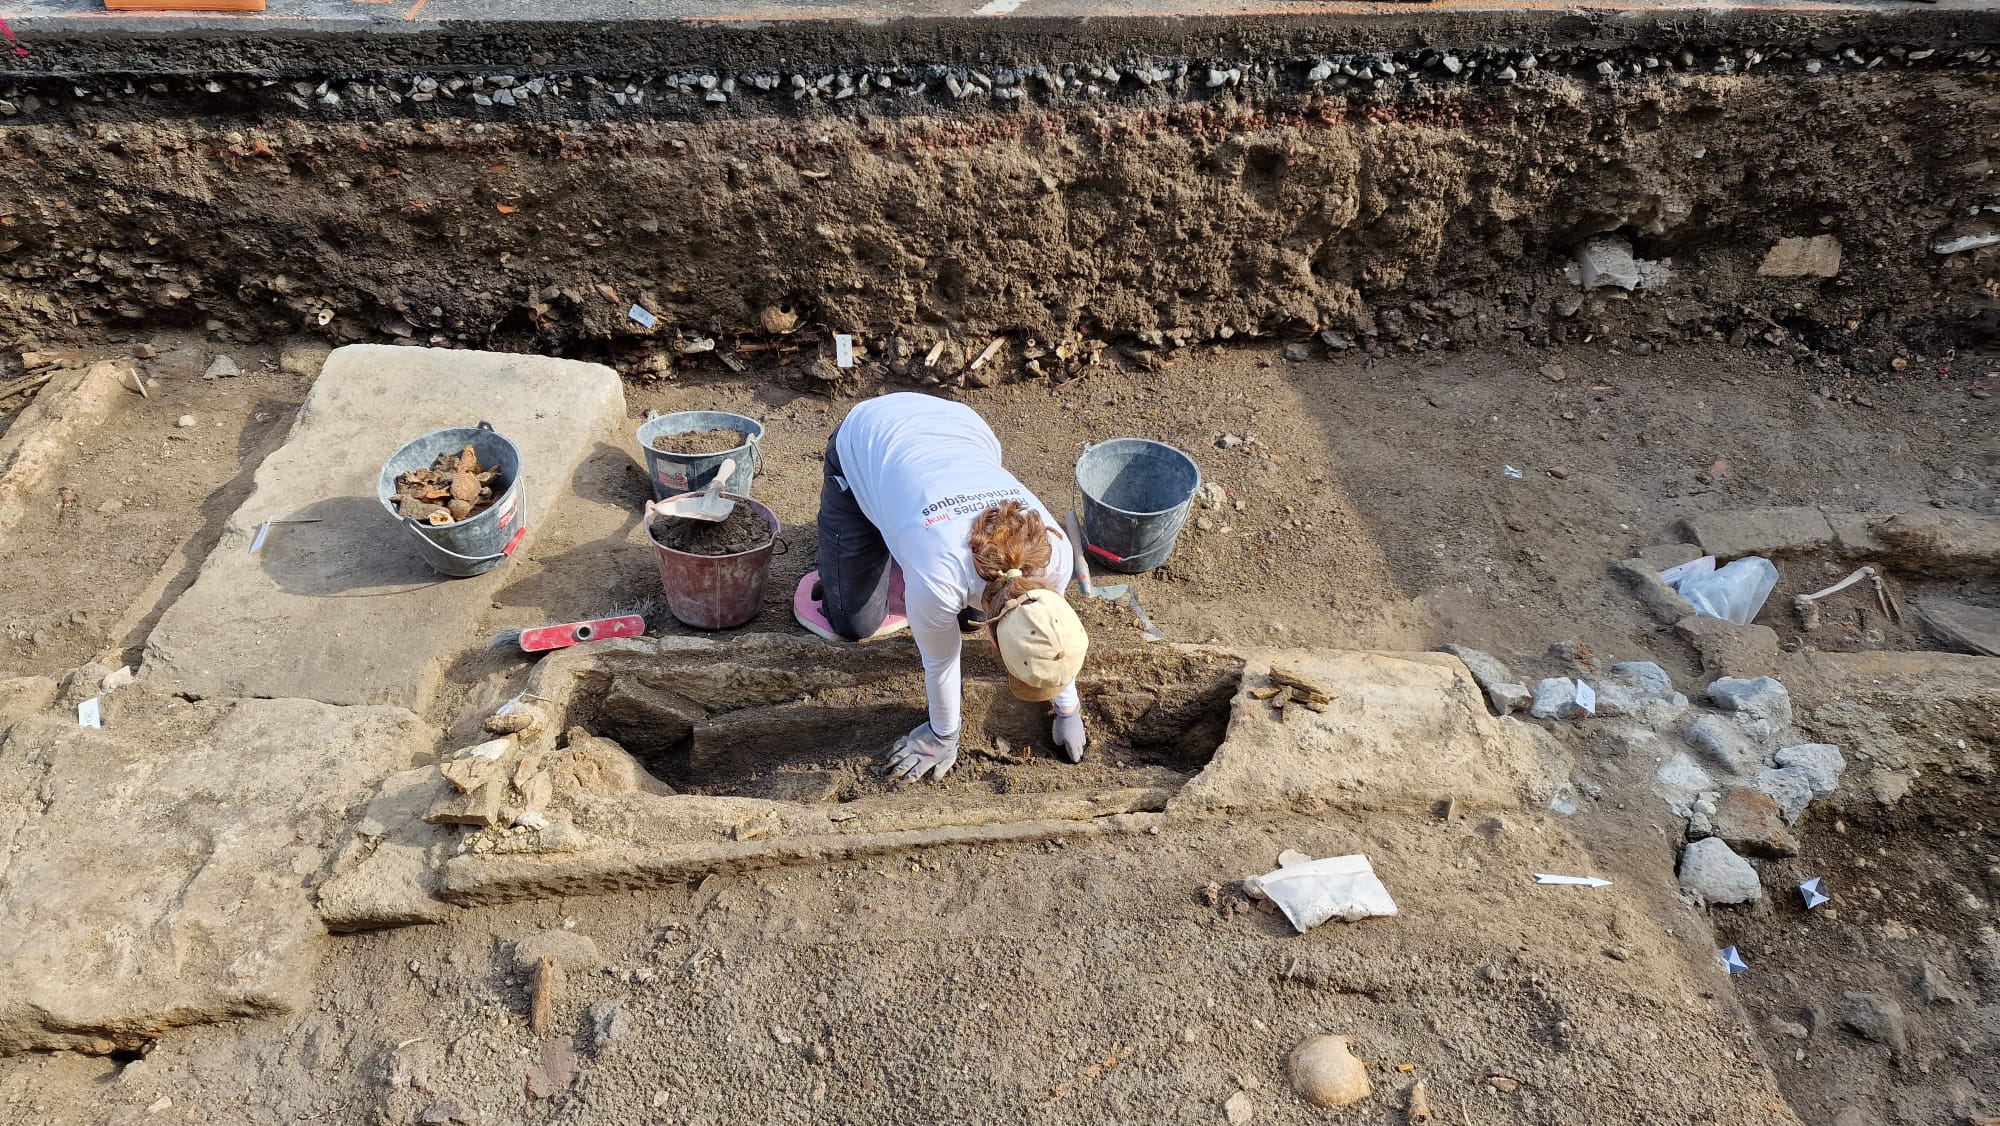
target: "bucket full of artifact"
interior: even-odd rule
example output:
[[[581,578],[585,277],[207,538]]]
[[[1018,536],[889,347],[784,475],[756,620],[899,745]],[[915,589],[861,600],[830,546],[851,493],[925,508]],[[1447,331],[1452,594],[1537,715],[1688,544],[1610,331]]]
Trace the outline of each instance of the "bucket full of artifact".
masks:
[[[446,577],[471,577],[493,569],[513,553],[527,533],[527,512],[521,456],[516,445],[483,421],[475,427],[448,428],[427,433],[408,442],[386,461],[378,477],[378,498],[387,512],[410,532],[425,563]]]

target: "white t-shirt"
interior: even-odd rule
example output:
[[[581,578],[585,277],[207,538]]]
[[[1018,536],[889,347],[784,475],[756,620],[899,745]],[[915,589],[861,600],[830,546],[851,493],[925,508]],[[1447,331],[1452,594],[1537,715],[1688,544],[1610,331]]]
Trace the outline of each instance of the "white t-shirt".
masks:
[[[974,519],[987,508],[1013,499],[1040,513],[1052,532],[1050,562],[1042,577],[1058,592],[1067,587],[1073,568],[1073,552],[1050,511],[1004,468],[998,438],[976,412],[962,404],[915,393],[895,393],[856,405],[837,429],[836,445],[844,479],[865,515],[880,532],[904,574],[906,610],[925,671],[931,726],[940,735],[958,732],[961,721],[961,637],[956,623],[959,610],[978,605],[986,585],[977,575],[968,539]],[[1077,706],[1077,690],[1072,683],[1054,701],[1066,710]]]

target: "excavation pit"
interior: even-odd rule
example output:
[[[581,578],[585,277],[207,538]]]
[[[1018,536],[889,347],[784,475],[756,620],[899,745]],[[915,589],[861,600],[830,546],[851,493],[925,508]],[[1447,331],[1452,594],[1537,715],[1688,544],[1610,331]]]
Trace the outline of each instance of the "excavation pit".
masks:
[[[652,652],[624,649],[590,653],[548,672],[568,683],[541,694],[567,700],[559,726],[613,739],[664,783],[683,794],[819,803],[892,795],[902,788],[881,769],[885,750],[926,718],[924,683],[916,651],[907,640],[863,648],[781,638],[759,638],[726,646],[667,643]],[[1071,764],[1051,745],[1049,707],[1013,698],[997,660],[968,642],[960,755],[956,769],[927,793],[955,797],[1137,789],[1174,790],[1203,768],[1221,743],[1243,670],[1242,658],[1216,651],[1158,647],[1097,652],[1080,687],[1091,744],[1082,762]]]

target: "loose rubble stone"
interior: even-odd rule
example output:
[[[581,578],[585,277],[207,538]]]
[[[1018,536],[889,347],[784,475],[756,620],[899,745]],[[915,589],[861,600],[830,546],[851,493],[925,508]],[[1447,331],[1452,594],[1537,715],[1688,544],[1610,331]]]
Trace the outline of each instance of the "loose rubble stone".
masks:
[[[1799,843],[1786,826],[1776,802],[1760,791],[1743,788],[1733,788],[1724,792],[1706,815],[1711,835],[1719,838],[1740,854],[1770,859],[1790,857],[1799,854]]]
[[[1795,766],[1761,770],[1752,781],[1754,788],[1771,798],[1782,813],[1787,824],[1796,823],[1814,797],[1810,776]]]
[[[284,373],[308,379],[317,378],[332,350],[327,345],[316,342],[300,342],[288,345],[283,349],[280,359],[280,368]]]
[[[1907,1051],[1908,1045],[1903,1012],[1897,1001],[1871,992],[1849,991],[1840,995],[1836,1014],[1841,1025],[1868,1040],[1886,1045],[1899,1056]]]
[[[1576,699],[1576,683],[1568,678],[1546,678],[1537,683],[1533,692],[1530,714],[1541,719],[1569,719],[1579,714]]]
[[[1655,772],[1656,791],[1678,816],[1687,816],[1700,794],[1714,790],[1714,783],[1710,773],[1685,752],[1676,752],[1664,761]]]
[[[1654,662],[1623,662],[1613,666],[1595,686],[1598,698],[1596,714],[1607,717],[1629,716],[1655,727],[1663,727],[1676,721],[1689,707],[1687,698],[1674,690],[1670,676]]]
[[[602,1052],[610,1045],[628,1037],[633,1029],[633,1019],[629,1009],[622,1003],[614,1001],[600,1001],[591,1005],[586,1014],[592,1030],[592,1046],[594,1051]]]
[[[1520,711],[1528,706],[1532,695],[1526,685],[1515,680],[1506,665],[1497,658],[1480,650],[1456,645],[1444,645],[1443,650],[1460,658],[1467,666],[1496,714],[1505,715]]]
[[[1772,1016],[1768,1022],[1771,1029],[1778,1034],[1788,1038],[1802,1041],[1810,1038],[1811,1032],[1801,1023]]]
[[[569,930],[549,929],[516,940],[513,946],[514,968],[524,972],[536,967],[544,955],[553,955],[564,971],[574,974],[593,971],[602,967],[603,961],[595,942],[587,936]]]
[[[1573,251],[1579,281],[1585,290],[1608,287],[1614,287],[1630,291],[1641,286],[1643,279],[1628,240],[1618,235],[1602,235],[1588,239]]]
[[[1838,239],[1829,234],[1810,237],[1792,237],[1779,240],[1767,253],[1757,272],[1759,276],[1781,278],[1832,278],[1839,274],[1842,256],[1842,247]]]
[[[189,378],[202,374],[206,367],[203,352],[192,348],[181,348],[164,352],[148,362],[148,370],[153,376],[164,379]]]
[[[1830,795],[1837,790],[1840,777],[1846,768],[1846,761],[1837,745],[1820,743],[1797,745],[1781,749],[1774,758],[1778,766],[1798,769],[1805,774],[1815,796]]]
[[[1755,869],[1718,837],[1710,837],[1688,844],[1683,852],[1679,870],[1679,882],[1683,890],[1709,904],[1733,904],[1753,901],[1761,898],[1761,882]]]
[[[204,373],[204,379],[232,378],[241,374],[239,367],[229,355],[218,355],[210,363]]]
[[[1734,716],[1703,714],[1694,718],[1685,729],[1684,736],[1703,759],[1712,766],[1730,774],[1748,774],[1766,765],[1768,752]]]
[[[1964,997],[1945,973],[1929,962],[1923,962],[1917,984],[1917,993],[1926,1002],[1931,1004],[1958,1005],[1965,1003]]]
[[[1723,677],[1712,682],[1708,688],[1709,698],[1717,707],[1766,724],[1769,731],[1775,733],[1790,726],[1793,719],[1789,693],[1780,682],[1768,675],[1747,680],[1733,677]]]
[[[429,1105],[418,1117],[418,1122],[430,1126],[441,1126],[446,1123],[469,1121],[465,1110],[458,1100],[451,1098],[441,1098]]]

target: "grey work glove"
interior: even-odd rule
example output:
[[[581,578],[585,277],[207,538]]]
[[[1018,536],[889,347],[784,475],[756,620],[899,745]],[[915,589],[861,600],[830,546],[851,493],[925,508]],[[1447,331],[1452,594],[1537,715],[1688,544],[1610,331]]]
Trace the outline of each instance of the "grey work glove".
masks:
[[[955,733],[947,737],[937,736],[927,721],[898,740],[889,752],[888,763],[891,778],[900,782],[920,781],[927,773],[935,780],[942,780],[955,764],[958,756],[959,735]]]
[[[1087,739],[1079,705],[1076,710],[1066,713],[1057,707],[1052,730],[1052,739],[1071,763],[1080,762],[1087,743]]]

